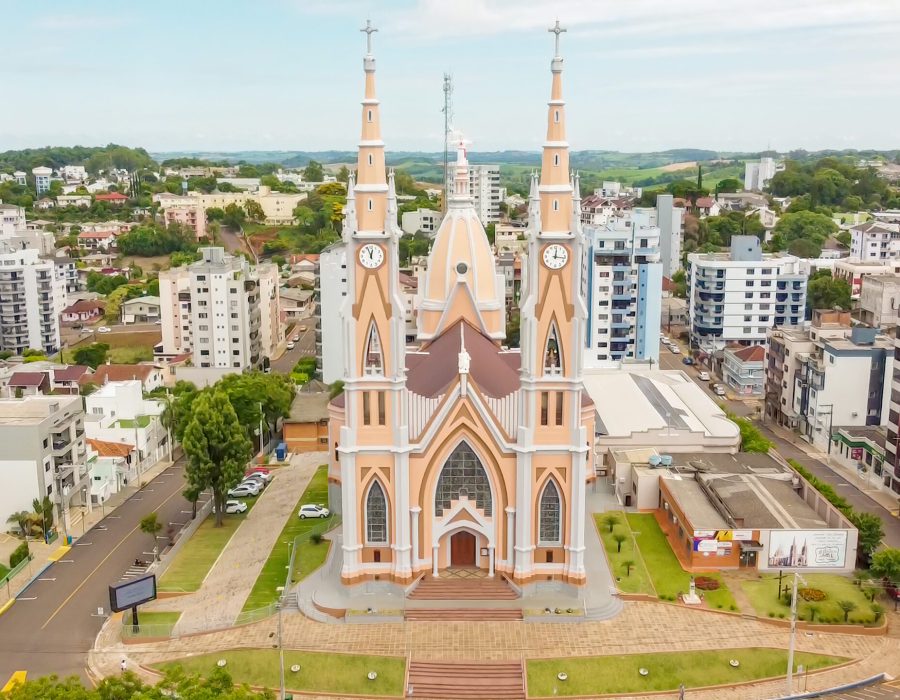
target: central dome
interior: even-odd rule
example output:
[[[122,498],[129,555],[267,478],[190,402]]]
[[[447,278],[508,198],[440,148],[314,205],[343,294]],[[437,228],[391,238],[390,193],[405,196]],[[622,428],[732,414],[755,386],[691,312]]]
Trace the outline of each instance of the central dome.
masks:
[[[463,318],[490,339],[501,340],[505,337],[504,279],[497,272],[493,253],[484,228],[476,213],[469,189],[469,179],[465,145],[460,139],[457,149],[457,158],[454,168],[453,190],[448,199],[447,212],[436,234],[429,256],[425,284],[420,286],[420,297],[418,309],[418,340],[431,341]]]

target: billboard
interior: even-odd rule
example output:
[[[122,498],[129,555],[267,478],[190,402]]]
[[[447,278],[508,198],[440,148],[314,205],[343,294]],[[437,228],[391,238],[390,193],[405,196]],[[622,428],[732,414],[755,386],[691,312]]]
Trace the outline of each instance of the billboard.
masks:
[[[113,612],[117,612],[135,607],[140,604],[156,599],[157,595],[155,573],[150,575],[109,586],[110,607]]]
[[[693,551],[700,552],[715,553],[720,556],[726,556],[732,554],[732,543],[736,541],[753,541],[753,530],[694,530],[693,535]]]
[[[845,568],[848,534],[846,530],[772,530],[769,537],[768,560],[768,568]]]

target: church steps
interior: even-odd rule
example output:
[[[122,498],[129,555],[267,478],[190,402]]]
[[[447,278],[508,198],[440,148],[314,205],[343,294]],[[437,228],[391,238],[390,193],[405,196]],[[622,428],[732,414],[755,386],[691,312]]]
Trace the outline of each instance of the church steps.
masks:
[[[415,697],[432,698],[436,700],[464,700],[470,698],[489,698],[497,700],[513,699],[517,700],[525,698],[523,668],[520,662],[468,663],[421,662],[412,660],[409,666],[409,684],[413,687]]]
[[[466,579],[450,577],[444,578],[439,577],[425,576],[407,597],[411,600],[514,600],[518,598],[517,593],[502,579],[474,578]]]
[[[405,616],[406,621],[519,621],[523,619],[522,611],[517,608],[424,608],[420,609],[406,609]]]

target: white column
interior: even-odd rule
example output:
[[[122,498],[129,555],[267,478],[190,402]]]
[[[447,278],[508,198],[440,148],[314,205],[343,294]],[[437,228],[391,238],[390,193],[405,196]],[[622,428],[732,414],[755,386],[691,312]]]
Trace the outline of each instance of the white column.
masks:
[[[418,505],[410,508],[411,528],[411,553],[410,558],[411,566],[414,570],[419,561],[418,553],[419,551],[419,528],[418,526],[421,509]]]
[[[438,558],[439,548],[436,544],[433,548],[433,575],[436,579],[439,575],[438,570]]]
[[[532,520],[531,514],[532,492],[532,453],[523,453],[518,456],[517,484],[516,488],[518,509],[515,520],[515,576],[526,577],[532,573],[532,554],[533,550],[531,526]]]
[[[394,499],[396,514],[394,521],[396,530],[393,547],[394,551],[394,562],[393,567],[394,575],[404,579],[411,574],[410,521],[407,515],[409,511],[408,455],[403,453],[395,456],[394,484],[395,482]],[[395,399],[399,395],[394,393],[391,397]]]
[[[511,571],[514,566],[515,559],[514,556],[515,534],[515,515],[516,509],[513,507],[507,507],[505,510],[507,518],[506,523],[506,563]]]
[[[573,452],[571,457],[572,471],[572,483],[569,551],[569,574],[576,577],[581,577],[585,575],[584,558],[585,546],[584,542],[586,494],[586,451]],[[584,432],[582,428],[581,444],[585,444]]]
[[[495,547],[492,545],[488,547],[489,561],[489,577],[494,577],[495,573],[494,569],[495,561]]]
[[[355,454],[340,453],[341,475],[343,554],[342,575],[352,576],[358,572],[359,551],[362,545],[358,541],[358,517],[359,505],[357,501]],[[347,433],[348,429],[342,428],[341,444],[350,444]]]

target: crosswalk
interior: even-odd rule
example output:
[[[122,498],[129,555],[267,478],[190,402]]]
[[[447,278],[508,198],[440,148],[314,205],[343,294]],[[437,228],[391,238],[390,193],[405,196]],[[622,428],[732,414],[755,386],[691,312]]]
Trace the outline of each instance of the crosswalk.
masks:
[[[132,579],[139,577],[145,574],[149,566],[141,566],[133,565],[128,567],[128,568],[123,575],[120,580],[120,582],[125,582]]]

